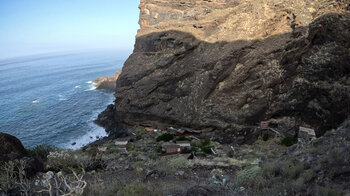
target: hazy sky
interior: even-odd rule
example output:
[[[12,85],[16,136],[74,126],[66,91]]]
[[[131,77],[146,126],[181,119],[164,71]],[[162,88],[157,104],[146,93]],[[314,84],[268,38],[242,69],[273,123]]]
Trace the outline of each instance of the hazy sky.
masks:
[[[139,0],[35,0],[0,0],[0,59],[19,56],[60,51],[64,51],[113,48],[130,50],[133,46],[136,33],[138,28],[139,4]]]

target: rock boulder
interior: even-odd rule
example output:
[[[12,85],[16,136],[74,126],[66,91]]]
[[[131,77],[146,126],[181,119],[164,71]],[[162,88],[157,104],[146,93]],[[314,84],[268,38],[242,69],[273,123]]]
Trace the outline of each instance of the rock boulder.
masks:
[[[13,136],[12,135],[0,132],[0,142],[1,146],[0,151],[0,157],[10,154],[16,154],[16,156],[23,156],[27,155],[27,151],[26,150],[22,144],[20,140]]]

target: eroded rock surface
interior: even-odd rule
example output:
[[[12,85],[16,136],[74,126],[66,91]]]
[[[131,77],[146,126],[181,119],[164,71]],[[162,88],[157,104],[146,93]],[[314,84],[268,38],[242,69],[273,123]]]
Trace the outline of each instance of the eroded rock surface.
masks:
[[[287,1],[283,0],[263,1],[242,1],[228,0],[214,1],[142,0],[140,6],[140,27],[136,40],[134,52],[125,63],[117,84],[115,105],[111,106],[99,118],[98,123],[112,125],[108,128],[111,132],[116,124],[140,125],[154,127],[177,126],[206,131],[214,134],[216,138],[226,142],[232,142],[238,137],[249,136],[260,121],[267,120],[273,122],[274,128],[288,135],[295,135],[298,126],[314,128],[318,135],[322,135],[325,131],[336,127],[347,118],[350,112],[350,6],[348,1],[322,0],[309,2],[305,0]]]

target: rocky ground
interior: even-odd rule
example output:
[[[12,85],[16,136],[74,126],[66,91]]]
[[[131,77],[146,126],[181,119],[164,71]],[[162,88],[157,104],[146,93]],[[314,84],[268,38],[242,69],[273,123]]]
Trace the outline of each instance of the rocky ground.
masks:
[[[145,133],[141,138],[130,143],[135,146],[129,153],[120,156],[107,164],[106,171],[101,173],[101,176],[109,176],[111,180],[118,179],[118,183],[127,184],[140,182],[156,195],[277,195],[344,195],[350,193],[348,186],[349,178],[349,164],[350,126],[349,121],[336,130],[329,132],[324,136],[310,142],[301,141],[288,147],[280,143],[283,138],[271,135],[267,140],[260,136],[258,140],[250,145],[232,146],[212,141],[210,145],[218,154],[211,153],[207,154],[200,150],[196,150],[196,158],[188,160],[189,154],[162,156],[155,151],[161,144],[154,139],[162,133]],[[107,147],[106,153],[114,148],[113,142],[101,145]],[[191,141],[192,145],[201,148],[201,142]]]
[[[129,129],[131,136],[121,140],[129,142],[125,146],[115,145],[121,138],[115,139],[110,138],[102,140],[76,151],[67,150],[46,146],[40,146],[34,149],[27,150],[26,154],[19,155],[22,160],[11,162],[20,169],[19,165],[24,164],[22,177],[14,170],[13,177],[9,176],[11,167],[3,162],[0,178],[1,191],[10,195],[29,194],[39,195],[40,190],[43,195],[60,191],[65,194],[72,190],[74,194],[93,195],[219,195],[345,195],[350,193],[348,185],[349,177],[350,154],[348,150],[350,146],[350,121],[346,121],[338,129],[328,132],[323,136],[312,141],[304,141],[288,144],[283,141],[283,137],[262,130],[261,134],[255,142],[249,145],[228,145],[213,141],[196,133],[186,133],[180,136],[172,129],[154,131],[154,129],[139,127]],[[185,140],[191,142],[192,150],[180,154],[166,155],[160,148],[166,142],[159,139],[164,134],[174,134],[172,141]],[[28,160],[34,160],[42,162],[45,168],[37,168],[37,173],[26,173],[26,171],[33,170],[34,165],[26,165]],[[67,188],[64,184],[65,180],[71,188]],[[209,147],[214,150],[207,151],[205,147]],[[55,186],[55,180],[58,181],[59,186]],[[51,191],[48,185],[52,186]]]

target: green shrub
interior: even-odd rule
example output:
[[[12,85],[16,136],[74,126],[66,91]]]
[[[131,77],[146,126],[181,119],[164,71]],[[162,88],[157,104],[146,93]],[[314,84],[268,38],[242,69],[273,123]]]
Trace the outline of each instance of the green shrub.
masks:
[[[201,141],[201,146],[200,148],[202,152],[206,154],[210,154],[212,153],[211,149],[211,145],[210,145],[211,143],[209,139],[205,139]]]
[[[142,136],[141,135],[137,135],[136,138],[136,140],[141,140],[142,138]]]
[[[205,153],[201,151],[197,152],[196,151],[196,156],[206,156],[206,153]]]
[[[168,159],[164,157],[165,158],[161,157],[162,158],[157,157],[159,158],[154,162],[154,166],[155,165],[157,170],[161,172],[163,172],[167,174],[176,174],[174,173],[178,171],[179,170],[174,167],[170,166],[169,162],[171,162],[171,160],[168,160]],[[176,163],[175,164],[176,166]]]
[[[47,156],[47,160],[46,169],[53,171],[60,171],[71,172],[71,169],[77,168],[82,169],[84,169],[84,171],[89,171],[103,168],[106,164],[104,160],[101,159],[101,156],[97,156],[91,155],[87,153],[83,153],[79,151],[67,150],[62,150],[60,151],[52,152]]]
[[[166,142],[171,140],[175,137],[174,136],[168,133],[165,133],[161,135],[156,138],[157,142],[161,141],[165,141]]]
[[[133,167],[135,171],[137,174],[141,174],[144,170],[145,166],[146,168],[145,162],[141,161],[137,161],[133,163]]]
[[[138,140],[142,139],[142,136],[148,133],[147,132],[145,129],[141,128],[137,128],[135,129],[136,137],[135,139]]]
[[[345,159],[344,158],[344,153],[342,153],[337,149],[333,149],[335,150],[332,150],[330,154],[326,157],[328,157],[328,162],[332,164],[336,164],[343,163]]]
[[[268,141],[270,137],[271,136],[267,133],[266,132],[263,136],[263,141]]]
[[[286,161],[282,163],[281,164],[281,174],[285,177],[292,179],[294,179],[298,177],[303,171],[304,170],[304,166],[300,163],[296,165],[291,161]]]
[[[266,162],[263,166],[262,168],[263,172],[264,175],[268,178],[278,176],[281,172],[281,164],[278,162]]]
[[[140,136],[147,134],[147,131],[145,129],[141,128],[137,128],[135,131],[137,135],[142,135]]]
[[[234,151],[233,150],[229,150],[231,151],[227,152],[227,156],[231,158],[234,157]]]
[[[188,163],[188,161],[185,157],[181,156],[170,160],[169,165],[170,166],[176,168],[186,167]]]
[[[210,146],[210,142],[211,143],[209,139],[205,139],[201,141],[201,145],[204,146]]]
[[[104,166],[106,164],[101,160],[102,159],[97,157],[91,156],[85,153],[80,153],[79,151],[67,150],[61,150],[63,151],[50,152],[50,153],[47,157],[47,169],[54,171],[63,171],[70,172],[72,168],[80,168],[89,170],[99,168]]]
[[[123,188],[121,184],[119,183],[113,183],[105,185],[103,184],[105,183],[95,183],[93,184],[88,184],[83,194],[83,196],[96,196],[100,195],[107,196],[115,196],[119,190],[120,190]]]
[[[202,152],[206,154],[211,154],[212,153],[211,148],[210,146],[202,146],[201,149]]]
[[[192,141],[192,139],[190,138],[188,138],[182,135],[183,136],[180,136],[174,139],[176,140],[173,141]]]
[[[303,192],[301,191],[306,188],[307,184],[306,186],[305,179],[301,177],[291,183],[290,185],[290,189],[294,192],[301,193],[299,192]]]
[[[239,186],[248,187],[259,187],[264,184],[264,179],[262,175],[262,170],[260,167],[256,166],[239,171],[237,174],[235,183],[236,182]]]
[[[344,195],[344,192],[341,190],[336,188],[328,187],[319,187],[318,192],[317,196],[318,195],[323,196],[340,196]]]
[[[158,146],[153,150],[157,153],[163,153],[162,147],[160,146]]]
[[[281,140],[281,144],[288,147],[293,145],[294,143],[293,138],[288,136],[286,137]]]
[[[183,153],[191,153],[193,151],[192,148],[188,147],[186,147],[180,151]]]
[[[115,148],[108,148],[108,151],[106,151],[110,154],[115,154],[119,152],[119,150]]]
[[[149,186],[145,185],[144,183],[136,182],[125,186],[124,188],[118,191],[116,195],[121,196],[142,196],[146,195],[149,196],[153,196],[160,195],[155,192],[151,190],[150,190]]]
[[[54,146],[50,145],[39,145],[33,148],[29,149],[28,150],[30,156],[36,157],[43,161],[45,161],[47,160],[47,156],[52,152],[60,151],[60,149]]]
[[[121,183],[114,183],[109,185],[102,191],[105,193],[99,195],[110,196],[115,196],[116,194],[122,187],[120,184]]]
[[[305,170],[301,175],[301,177],[306,181],[304,182],[308,182],[310,181],[314,178],[315,174],[313,170],[311,169],[307,169],[309,170]]]
[[[131,151],[135,150],[136,146],[133,144],[129,144],[127,147],[128,152],[129,151]]]
[[[47,157],[47,166],[50,170],[57,171],[63,170],[68,171],[69,171],[69,168],[76,167],[79,165],[77,159],[77,158],[72,150],[61,150],[63,151],[50,152],[48,156]]]

